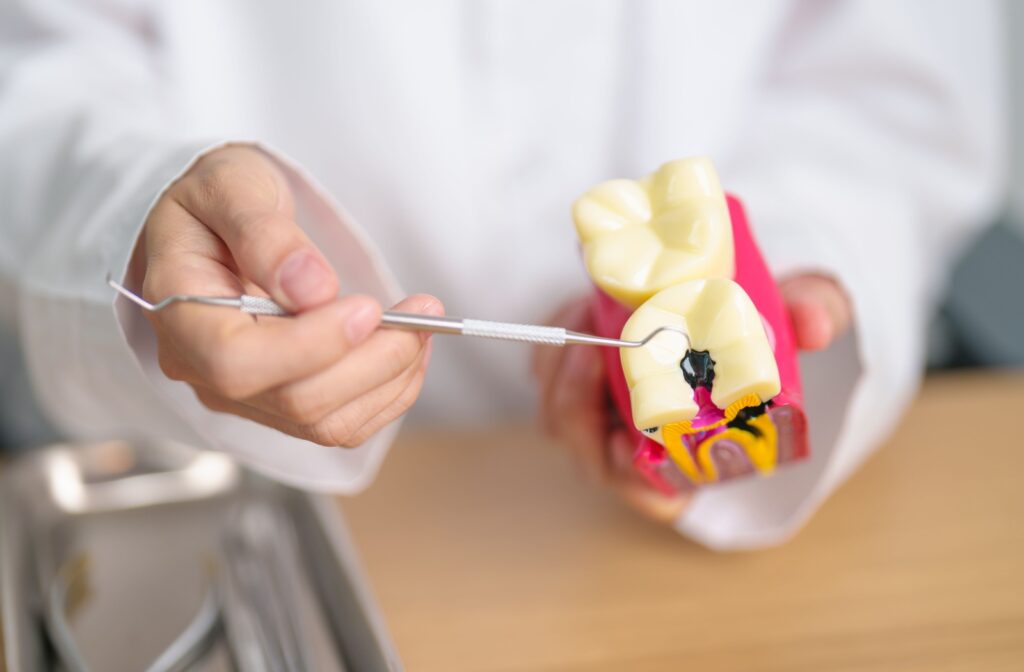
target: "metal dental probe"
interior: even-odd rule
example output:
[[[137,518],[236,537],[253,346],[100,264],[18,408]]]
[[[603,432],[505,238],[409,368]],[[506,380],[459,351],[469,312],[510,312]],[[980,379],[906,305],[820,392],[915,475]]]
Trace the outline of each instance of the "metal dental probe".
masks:
[[[688,350],[691,344],[688,334],[680,327],[664,326],[656,328],[639,341],[634,341],[609,338],[567,330],[560,327],[489,321],[454,317],[441,317],[391,311],[383,311],[380,326],[387,328],[469,336],[559,346],[577,344],[624,348],[642,347],[663,332],[676,333],[686,337]],[[176,295],[168,297],[155,304],[148,302],[115,281],[108,275],[106,280],[108,285],[137,305],[150,312],[158,312],[176,303],[190,303],[235,308],[250,315],[279,316],[290,316],[289,312],[269,298],[250,295],[242,295],[234,297],[222,297],[187,295]]]

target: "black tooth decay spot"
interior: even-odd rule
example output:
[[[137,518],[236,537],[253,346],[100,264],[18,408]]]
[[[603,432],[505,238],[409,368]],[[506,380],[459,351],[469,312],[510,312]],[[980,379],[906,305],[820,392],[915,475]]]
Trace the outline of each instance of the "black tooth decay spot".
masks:
[[[766,412],[768,402],[763,402],[761,404],[744,408],[739,411],[732,422],[744,424]]]
[[[715,363],[707,350],[699,351],[689,350],[680,362],[680,367],[686,381],[691,388],[704,387],[710,391],[715,375],[714,369]]]
[[[766,412],[771,402],[764,402],[756,406],[747,407],[740,410],[736,415],[733,420],[726,425],[732,428],[736,428],[747,432],[758,438],[762,437],[762,432],[756,427],[750,424],[750,421]]]

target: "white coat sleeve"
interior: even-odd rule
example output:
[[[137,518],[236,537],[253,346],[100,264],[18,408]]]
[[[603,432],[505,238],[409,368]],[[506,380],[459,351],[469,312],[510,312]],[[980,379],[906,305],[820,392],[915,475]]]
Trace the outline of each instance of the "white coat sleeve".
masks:
[[[175,129],[173,91],[160,77],[154,39],[146,28],[147,17],[98,2],[44,2],[37,0],[12,0],[0,4],[0,296],[5,297],[2,318],[17,328],[35,392],[44,410],[65,434],[76,439],[106,438],[171,439],[226,451],[269,476],[306,488],[351,492],[364,487],[373,476],[398,425],[392,425],[358,449],[325,448],[231,416],[212,413],[199,404],[187,386],[164,378],[156,362],[154,336],[143,316],[115,297],[103,281],[108,271],[137,287],[137,271],[127,267],[146,213],[161,192],[201,154],[224,139],[192,137]],[[342,287],[390,301],[397,296],[396,284],[365,237],[302,171],[269,149],[285,169],[295,187],[299,221],[341,273]]]
[[[779,543],[795,532],[827,496],[884,440],[914,395],[923,369],[926,320],[956,250],[997,206],[1004,169],[1003,101],[999,6],[996,2],[930,1],[908,2],[800,2],[767,59],[761,86],[745,115],[749,121],[733,155],[723,167],[723,183],[743,199],[763,250],[776,277],[802,271],[824,273],[838,279],[852,300],[855,324],[852,334],[822,353],[801,357],[813,457],[802,464],[781,467],[771,479],[739,480],[701,490],[676,526],[681,532],[717,549],[740,549]]]

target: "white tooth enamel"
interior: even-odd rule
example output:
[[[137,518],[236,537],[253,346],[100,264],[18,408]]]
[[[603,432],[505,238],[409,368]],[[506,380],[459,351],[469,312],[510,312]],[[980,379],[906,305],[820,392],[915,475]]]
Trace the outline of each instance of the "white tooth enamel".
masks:
[[[666,163],[653,174],[638,181],[619,179],[604,183],[587,192],[574,204],[573,215],[588,271],[596,284],[619,301],[634,308],[664,288],[693,278],[730,278],[733,273],[732,231],[726,201],[713,166],[707,158],[691,158]]]
[[[636,310],[627,322],[622,332],[622,339],[639,340],[659,326],[665,325],[682,327],[689,334],[692,350],[707,350],[714,363],[714,378],[711,391],[712,401],[720,410],[752,393],[765,402],[780,393],[778,369],[759,314],[750,298],[740,286],[727,278],[685,282],[661,291]],[[684,378],[680,363],[687,351],[686,339],[680,336],[674,339],[664,334],[644,347],[621,350],[621,356],[625,375],[630,390],[634,422],[640,430],[692,419],[698,410],[693,399],[694,393]],[[652,437],[660,440],[660,432]]]
[[[651,216],[649,197],[641,184],[635,181],[622,179],[605,182],[588,192],[586,196],[574,204],[574,216],[581,238],[593,238],[635,224],[649,220]]]
[[[638,429],[644,430],[691,418],[698,412],[692,390],[683,378],[679,364],[687,349],[687,337],[674,332],[663,332],[644,347],[621,350],[622,362],[630,392],[633,419]],[[686,320],[682,314],[654,305],[646,305],[633,313],[623,330],[622,337],[640,340],[660,326],[672,326],[687,329]]]

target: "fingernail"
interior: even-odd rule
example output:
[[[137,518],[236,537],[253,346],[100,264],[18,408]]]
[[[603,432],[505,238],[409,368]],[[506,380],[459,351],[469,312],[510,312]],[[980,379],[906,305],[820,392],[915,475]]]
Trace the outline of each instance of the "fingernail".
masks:
[[[637,498],[648,515],[661,522],[668,524],[674,523],[684,511],[690,498],[681,495],[667,496],[657,491],[648,489],[637,491]]]
[[[336,287],[332,271],[318,255],[306,248],[290,254],[280,266],[278,276],[281,289],[296,308],[314,307],[335,297]]]
[[[372,333],[373,333],[379,324],[379,312],[374,304],[361,304],[347,317],[345,325],[345,331],[349,344],[357,344],[362,342]]]
[[[440,301],[435,300],[425,305],[420,314],[430,316],[443,316],[445,312],[443,305]],[[419,333],[422,344],[423,343],[428,345],[432,338],[431,332],[424,331]]]
[[[435,297],[427,295],[417,295],[406,299],[393,306],[392,308],[401,312],[409,312],[426,316],[443,316],[445,313],[445,309],[441,301]],[[416,334],[422,344],[426,344],[432,339],[432,333],[427,331],[417,331]]]

